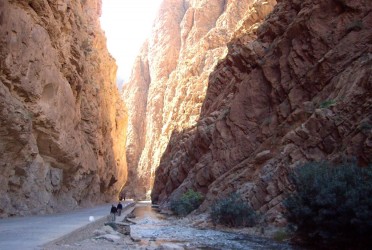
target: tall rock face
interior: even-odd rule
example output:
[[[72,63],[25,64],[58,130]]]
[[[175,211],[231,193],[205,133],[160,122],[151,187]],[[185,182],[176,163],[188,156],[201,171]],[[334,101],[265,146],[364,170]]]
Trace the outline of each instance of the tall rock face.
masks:
[[[201,209],[205,209],[217,199],[236,191],[252,203],[253,207],[265,214],[270,222],[281,223],[282,201],[284,193],[289,189],[287,174],[291,169],[308,161],[329,160],[335,162],[353,158],[361,165],[371,164],[372,160],[372,6],[369,0],[281,0],[256,32],[257,39],[252,40],[252,35],[248,32],[250,24],[245,22],[235,34],[235,38],[229,45],[229,51],[225,59],[221,60],[209,78],[207,93],[196,125],[187,130],[174,131],[157,171],[152,196],[153,201],[164,204],[190,187],[203,192],[206,198]]]
[[[0,5],[0,177],[0,217],[19,215],[47,213],[71,209],[116,198],[127,175],[126,168],[125,149],[127,118],[126,110],[115,85],[116,64],[107,51],[105,37],[100,28],[99,19],[101,8],[101,0],[70,1],[56,0],[1,0]]]
[[[126,151],[126,156],[128,164],[128,183],[125,188],[124,192],[126,196],[141,198],[143,198],[146,191],[147,184],[146,183],[147,177],[136,178],[141,175],[141,170],[137,168],[140,156],[145,144],[146,124],[146,119],[147,97],[151,80],[149,72],[148,53],[148,42],[145,42],[138,56],[135,61],[131,76],[128,83],[123,86],[123,98],[128,106],[128,127]]]
[[[251,0],[247,1],[233,0],[164,0],[161,6],[153,27],[152,35],[144,46],[134,66],[131,79],[124,89],[123,94],[128,107],[129,118],[127,147],[128,169],[129,173],[127,185],[123,190],[127,195],[142,198],[148,197],[150,193],[154,182],[155,172],[172,136],[182,134],[186,130],[191,130],[195,129],[200,117],[201,108],[205,97],[210,75],[219,60],[223,59],[227,53],[227,44],[235,37],[234,33],[243,29],[255,39],[254,31],[262,20],[273,8],[275,1]],[[187,171],[182,169],[178,170],[175,164],[173,175],[181,181],[187,176]],[[187,161],[188,157],[184,149],[179,147],[178,156]],[[190,167],[197,162],[190,161]],[[169,162],[170,165],[177,162]]]

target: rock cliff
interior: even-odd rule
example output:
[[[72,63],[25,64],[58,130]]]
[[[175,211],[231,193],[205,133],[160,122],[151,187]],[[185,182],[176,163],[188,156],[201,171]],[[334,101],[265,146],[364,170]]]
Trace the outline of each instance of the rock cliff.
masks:
[[[361,166],[372,162],[372,14],[372,6],[369,0],[281,0],[259,28],[251,31],[251,22],[243,22],[228,45],[229,50],[225,58],[220,61],[208,79],[208,87],[205,99],[201,97],[199,102],[190,102],[188,108],[194,110],[197,118],[186,127],[163,126],[162,134],[169,129],[173,132],[157,170],[152,196],[153,201],[163,204],[190,188],[202,191],[206,198],[201,209],[206,209],[214,200],[234,191],[238,191],[258,210],[265,214],[270,222],[282,223],[281,215],[283,194],[288,188],[287,172],[292,168],[305,162],[322,160],[339,161],[354,157]],[[188,90],[182,94],[182,102],[171,107],[178,112],[184,110],[182,103],[187,104]],[[187,88],[181,81],[187,82],[194,77],[189,75],[187,79],[178,79],[177,91]],[[166,100],[176,95],[164,95]],[[164,107],[158,115],[166,113]],[[173,115],[169,122],[177,120]],[[159,141],[159,137],[153,137],[154,141]],[[202,102],[201,113],[197,115]],[[166,89],[174,87],[168,84]],[[206,70],[199,68],[201,73]]]
[[[127,185],[124,190],[128,195],[140,198],[148,197],[150,193],[154,182],[155,172],[168,145],[170,138],[187,130],[194,129],[199,121],[201,108],[205,97],[210,75],[219,60],[223,59],[227,53],[227,44],[235,37],[234,33],[239,31],[250,34],[254,38],[254,32],[262,20],[272,9],[276,2],[272,0],[267,1],[259,0],[252,1],[228,0],[164,0],[160,8],[159,14],[154,24],[152,34],[142,50],[135,64],[129,83],[125,85],[123,94],[128,107],[129,120],[128,129],[127,152],[129,176]],[[187,170],[178,169],[176,165],[172,169],[173,175],[181,181],[187,176]],[[188,158],[186,151],[180,145],[177,155],[186,161],[190,160],[190,167],[196,163],[193,158]]]
[[[99,19],[101,8],[101,0],[73,0],[69,1],[55,0],[1,0],[0,5],[0,128],[0,217],[8,216],[47,213],[65,210],[109,200],[116,196],[127,176],[126,168],[125,149],[127,118],[126,110],[115,85],[116,64],[107,51],[105,37],[100,28]]]

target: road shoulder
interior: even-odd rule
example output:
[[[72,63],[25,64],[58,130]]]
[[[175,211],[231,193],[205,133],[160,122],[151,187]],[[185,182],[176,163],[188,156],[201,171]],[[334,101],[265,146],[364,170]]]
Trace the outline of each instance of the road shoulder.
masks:
[[[94,231],[100,228],[109,221],[109,215],[106,216],[77,229],[72,232],[65,235],[59,238],[42,245],[39,249],[48,250],[57,249],[59,246],[75,244],[74,243],[83,241],[91,237],[94,233]],[[116,216],[116,221],[120,221],[126,216],[133,211],[133,208],[136,202],[129,202],[131,203],[126,203],[123,209],[122,213],[120,217]]]

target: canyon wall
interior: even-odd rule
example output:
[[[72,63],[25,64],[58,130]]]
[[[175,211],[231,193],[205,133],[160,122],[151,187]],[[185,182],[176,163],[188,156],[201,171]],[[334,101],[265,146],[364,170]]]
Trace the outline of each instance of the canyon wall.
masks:
[[[196,126],[174,131],[157,170],[152,195],[152,201],[163,204],[191,188],[204,192],[206,198],[200,210],[206,210],[217,198],[221,198],[236,190],[258,210],[264,214],[270,223],[283,223],[281,200],[290,187],[286,174],[293,168],[309,161],[329,160],[335,162],[354,158],[362,167],[372,162],[372,6],[369,0],[281,0],[259,28],[253,32],[257,38],[253,40],[249,31],[251,24],[247,21],[235,32],[233,40],[229,43],[227,56],[219,62],[208,80],[208,88]]]
[[[210,75],[219,60],[223,59],[227,53],[227,44],[235,37],[234,33],[240,31],[251,35],[251,40],[256,37],[254,33],[260,23],[273,8],[276,2],[272,0],[244,0],[164,0],[159,10],[159,14],[154,23],[152,34],[143,47],[134,65],[130,81],[124,86],[123,95],[128,107],[128,129],[127,154],[129,175],[127,184],[123,191],[129,196],[142,199],[149,197],[154,181],[156,170],[171,138],[186,131],[195,129],[200,117],[200,113],[206,92]],[[181,143],[177,155],[190,163],[190,167],[197,163],[188,157]],[[187,172],[180,170],[175,166],[172,175],[181,180],[187,177]],[[168,164],[176,164],[175,161]],[[181,141],[185,139],[180,136]]]
[[[106,49],[106,40],[99,23],[101,8],[101,0],[52,0],[1,0],[0,5],[0,128],[0,217],[34,214],[42,214],[66,210],[114,199],[127,177],[125,153],[127,113],[115,84],[116,72],[115,62]]]

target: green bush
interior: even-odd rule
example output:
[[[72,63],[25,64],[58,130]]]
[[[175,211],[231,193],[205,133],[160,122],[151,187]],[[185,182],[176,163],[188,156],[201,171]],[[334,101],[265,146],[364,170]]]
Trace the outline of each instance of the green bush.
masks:
[[[333,105],[337,103],[336,102],[335,100],[327,100],[323,101],[321,104],[320,102],[320,107],[321,109],[328,108]]]
[[[280,229],[275,232],[274,233],[272,237],[275,241],[279,242],[283,242],[289,239],[291,236],[287,231],[287,230]]]
[[[371,244],[372,226],[372,166],[361,168],[352,163],[345,163],[335,166],[322,162],[324,163],[309,163],[296,169],[290,176],[290,180],[294,184],[295,192],[284,201],[284,205],[287,210],[286,217],[296,230],[296,234],[303,240],[310,242],[315,242],[323,244],[350,246],[357,248],[364,247]]]
[[[245,201],[236,193],[231,193],[227,198],[219,200],[212,207],[211,215],[212,221],[216,224],[220,224],[233,227],[246,226],[254,226],[257,222],[257,216],[255,212],[250,205],[250,204]]]
[[[170,204],[170,207],[173,212],[177,215],[181,216],[185,216],[193,211],[199,207],[203,200],[203,196],[199,193],[191,189],[182,195],[180,199],[172,200]]]

